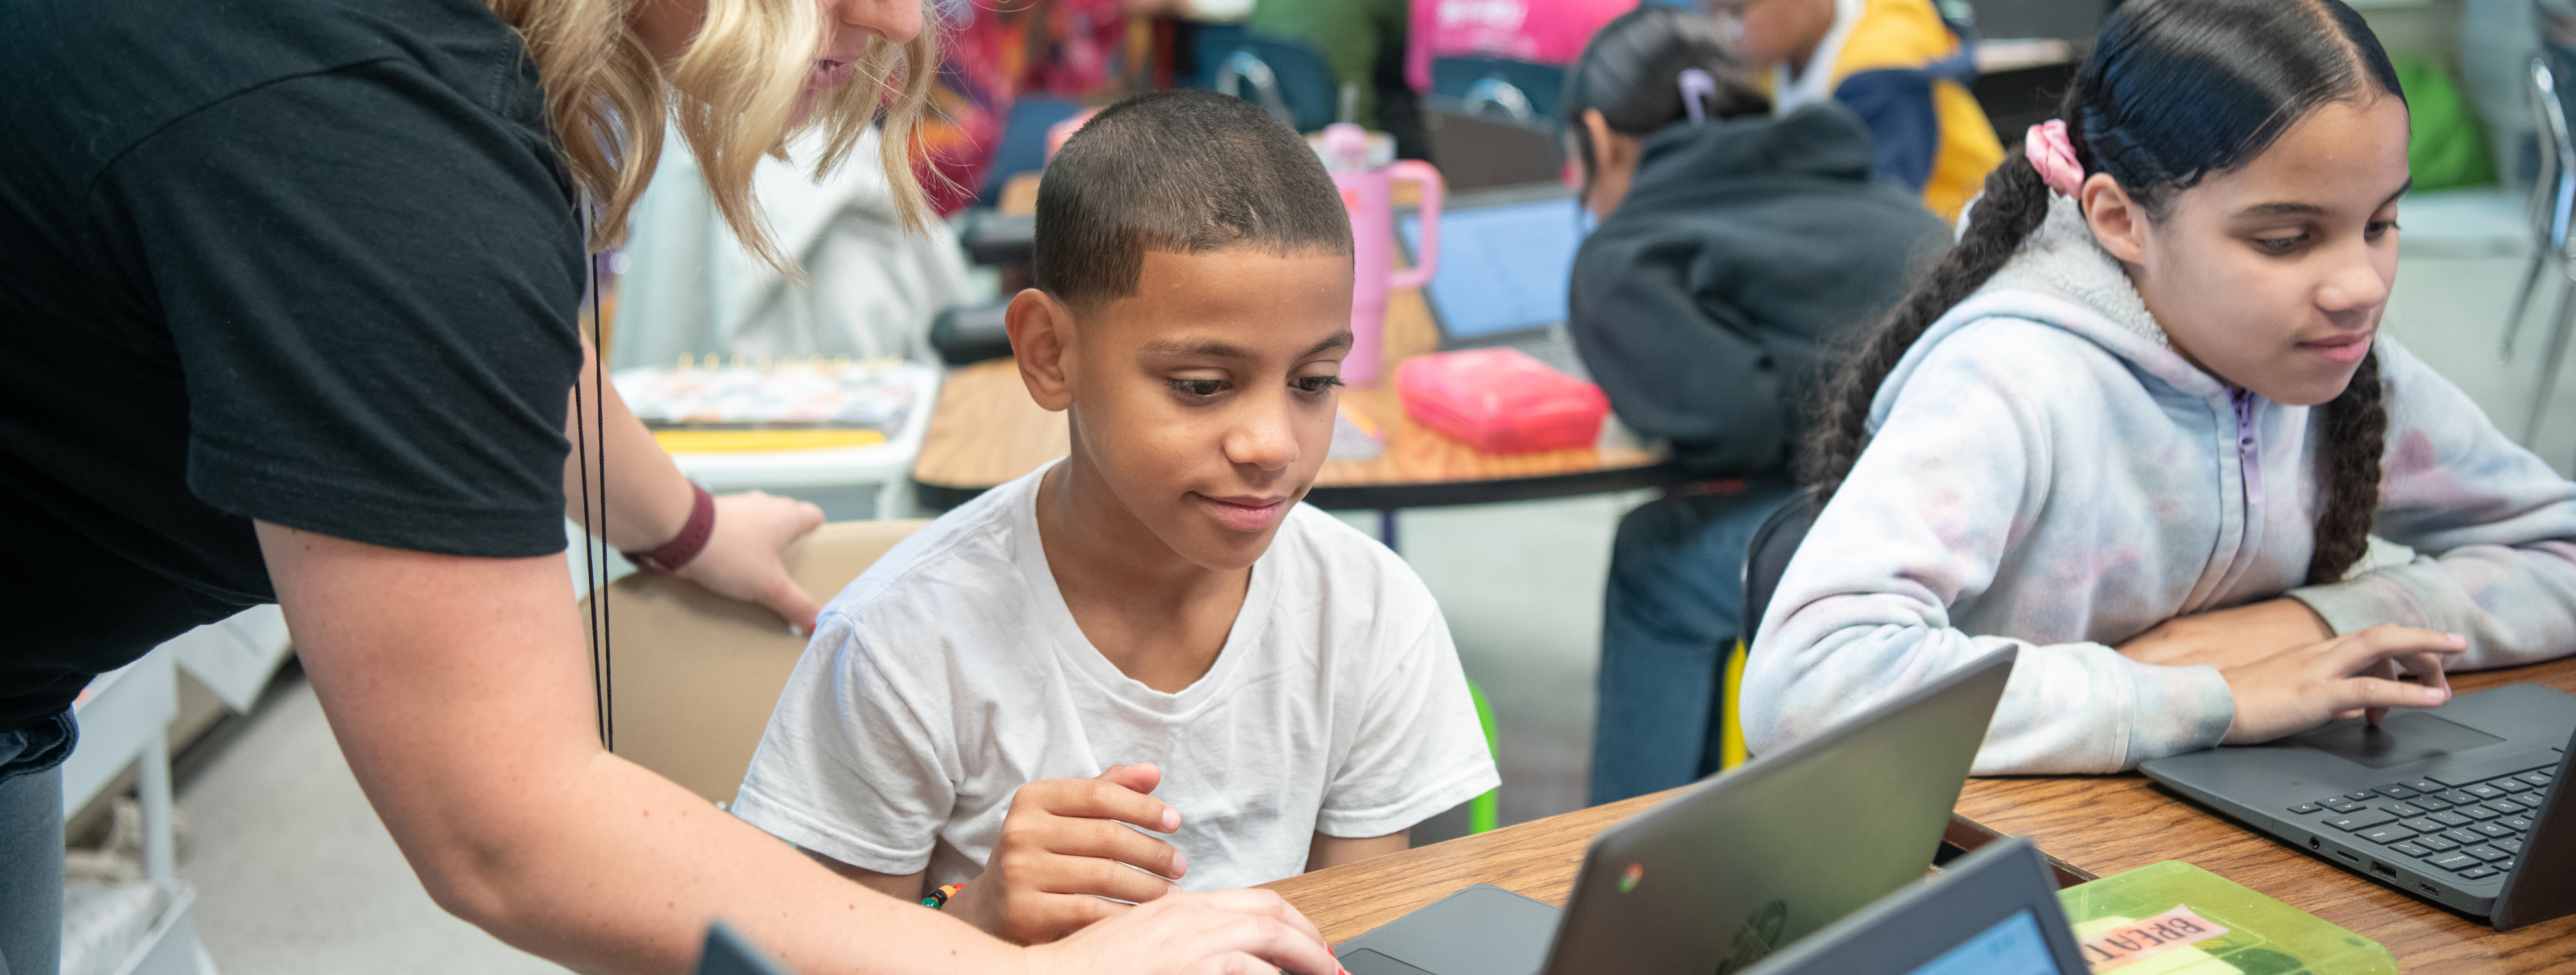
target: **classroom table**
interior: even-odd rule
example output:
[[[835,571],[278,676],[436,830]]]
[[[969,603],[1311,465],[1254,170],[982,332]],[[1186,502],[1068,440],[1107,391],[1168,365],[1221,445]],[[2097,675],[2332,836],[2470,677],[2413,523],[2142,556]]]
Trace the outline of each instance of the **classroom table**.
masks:
[[[2234,824],[2133,773],[2113,776],[2025,776],[1970,779],[1945,839],[1967,850],[2000,835],[2028,835],[2056,866],[2061,883],[2075,883],[2169,859],[2184,860],[2384,944],[2408,973],[2576,973],[2576,917],[2562,918],[2504,932],[2392,890]],[[1267,884],[1316,922],[1328,942],[1338,944],[1473,883],[1492,883],[1550,903],[1564,903],[1588,840],[1603,828],[1671,798],[1676,790],[1594,807]],[[2462,693],[2522,680],[2576,693],[2576,657],[2527,667],[2452,675],[2452,683]]]
[[[1595,446],[1507,455],[1484,454],[1406,417],[1391,385],[1383,377],[1377,384],[1343,389],[1343,404],[1375,425],[1386,441],[1382,456],[1368,461],[1327,461],[1306,501],[1326,509],[1393,509],[1536,499],[1670,485],[1686,478],[1660,451],[1632,443],[1614,431]],[[1070,450],[1065,414],[1045,412],[1030,399],[1011,360],[1001,359],[957,368],[947,378],[912,473],[923,504],[947,508],[1026,473]],[[1437,350],[1438,335],[1418,289],[1391,293],[1385,330],[1385,377],[1405,358]]]

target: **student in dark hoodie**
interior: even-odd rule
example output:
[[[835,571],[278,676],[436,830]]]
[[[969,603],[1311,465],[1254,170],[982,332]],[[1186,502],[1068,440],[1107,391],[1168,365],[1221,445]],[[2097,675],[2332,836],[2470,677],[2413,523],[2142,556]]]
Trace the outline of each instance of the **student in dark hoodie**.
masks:
[[[1711,17],[1671,7],[1647,4],[1605,25],[1570,72],[1566,104],[1585,178],[1583,203],[1601,221],[1575,259],[1569,323],[1580,354],[1628,426],[1670,440],[1678,461],[1703,480],[1630,512],[1620,523],[1608,581],[1591,795],[1596,804],[1684,784],[1715,768],[1717,752],[1710,716],[1717,664],[1739,629],[1742,565],[1752,532],[1794,489],[1787,468],[1823,350],[1845,330],[1879,317],[1904,291],[1909,263],[1946,243],[1944,224],[1901,187],[1873,182],[1870,137],[1849,110],[1827,101],[1775,118]]]

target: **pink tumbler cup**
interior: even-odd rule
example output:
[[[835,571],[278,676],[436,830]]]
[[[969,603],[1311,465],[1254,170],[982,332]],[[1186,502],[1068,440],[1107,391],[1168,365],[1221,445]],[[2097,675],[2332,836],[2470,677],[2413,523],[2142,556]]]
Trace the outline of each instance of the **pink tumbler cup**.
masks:
[[[1383,166],[1369,167],[1367,135],[1361,127],[1346,122],[1326,126],[1323,137],[1324,154],[1353,226],[1355,273],[1351,327],[1354,345],[1342,364],[1341,379],[1352,384],[1373,384],[1382,373],[1384,317],[1389,294],[1396,289],[1422,287],[1437,268],[1440,210],[1446,186],[1436,168],[1417,160],[1399,160]],[[1402,179],[1420,183],[1421,246],[1412,267],[1400,272],[1394,270],[1391,183]]]

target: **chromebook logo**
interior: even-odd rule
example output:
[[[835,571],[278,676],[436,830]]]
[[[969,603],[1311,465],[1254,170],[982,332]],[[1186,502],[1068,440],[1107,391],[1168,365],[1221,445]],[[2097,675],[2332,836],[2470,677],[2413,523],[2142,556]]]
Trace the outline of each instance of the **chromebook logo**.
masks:
[[[1623,894],[1631,892],[1638,886],[1643,874],[1642,864],[1632,863],[1624,869],[1617,882],[1617,890]]]

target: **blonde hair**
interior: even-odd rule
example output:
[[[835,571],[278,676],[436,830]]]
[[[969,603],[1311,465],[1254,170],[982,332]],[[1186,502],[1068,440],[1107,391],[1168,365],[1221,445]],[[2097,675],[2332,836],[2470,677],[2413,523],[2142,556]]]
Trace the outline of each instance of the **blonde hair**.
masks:
[[[802,126],[789,123],[824,33],[816,0],[706,0],[706,21],[667,76],[628,20],[639,0],[484,0],[489,8],[520,35],[539,73],[562,158],[592,206],[586,244],[597,251],[624,239],[629,212],[655,171],[668,118],[697,157],[709,195],[744,248],[792,278],[801,278],[793,259],[779,249],[750,186],[754,169],[764,154],[786,161],[789,138],[810,127],[824,133],[815,171],[826,174],[844,162],[871,124],[881,124],[880,156],[903,224],[917,231],[925,225],[929,204],[909,164],[913,128],[927,102],[937,69],[935,17],[925,15],[920,35],[901,45],[872,39],[852,82],[822,94]]]

